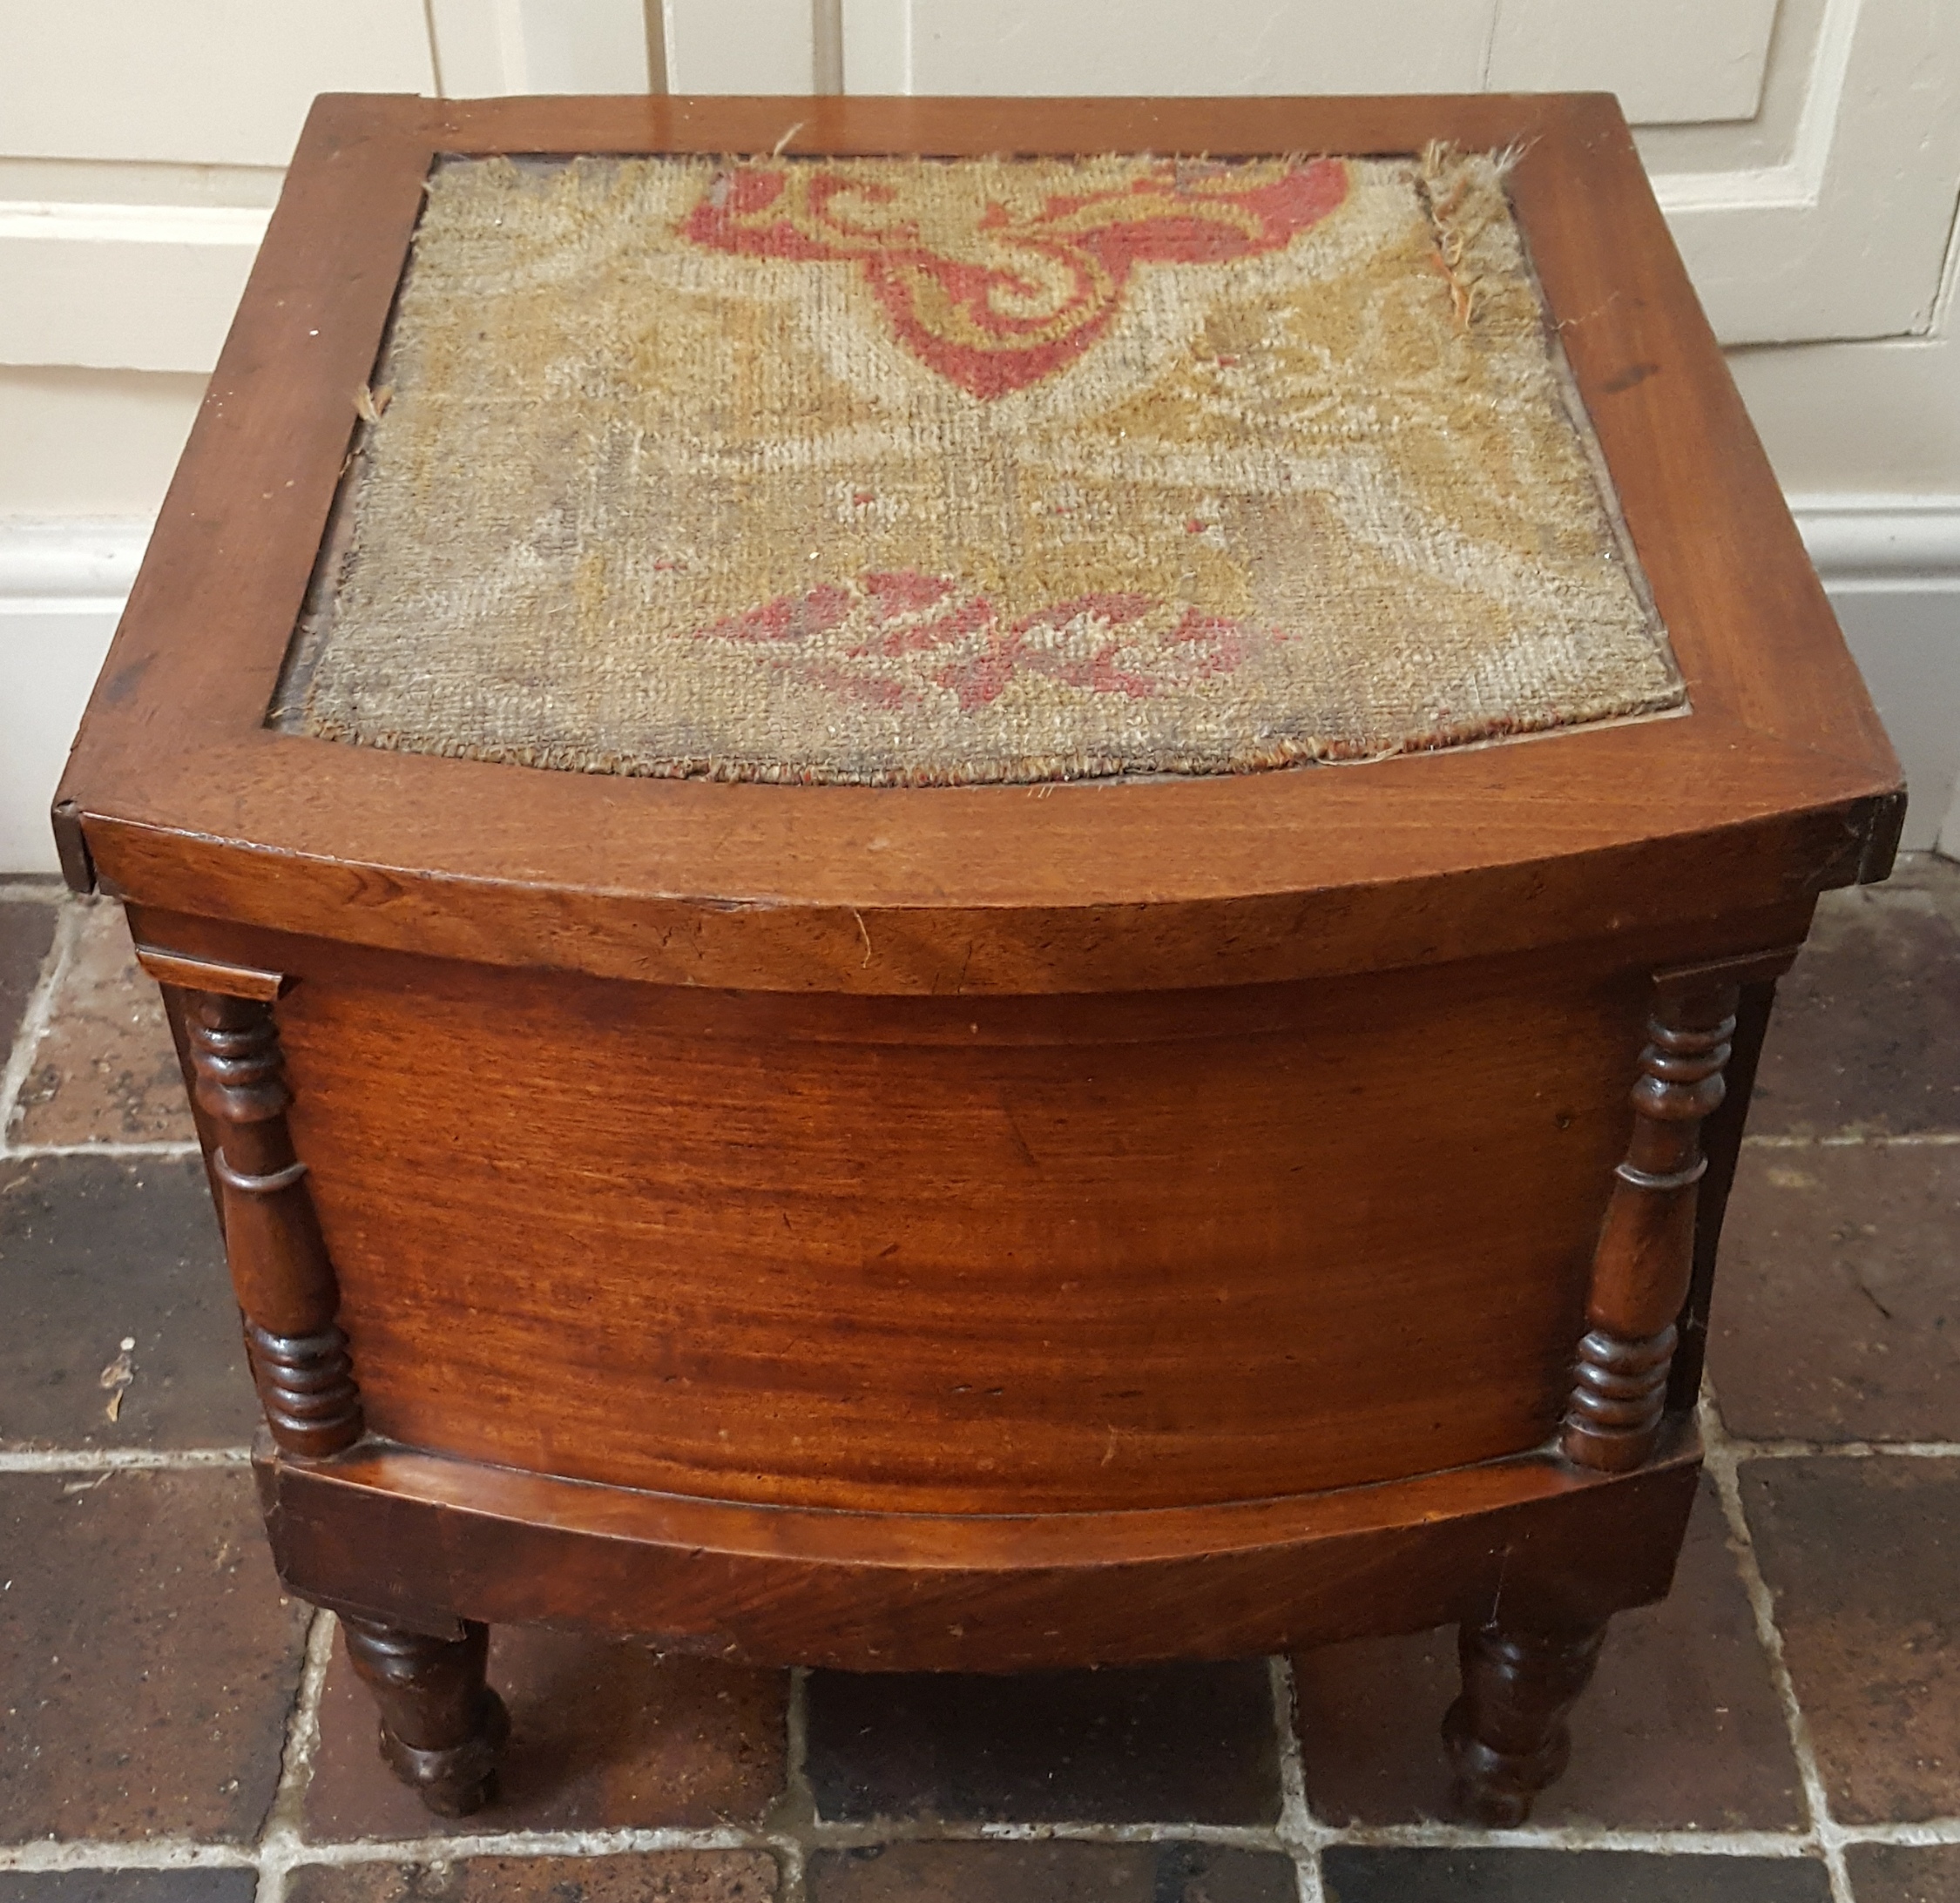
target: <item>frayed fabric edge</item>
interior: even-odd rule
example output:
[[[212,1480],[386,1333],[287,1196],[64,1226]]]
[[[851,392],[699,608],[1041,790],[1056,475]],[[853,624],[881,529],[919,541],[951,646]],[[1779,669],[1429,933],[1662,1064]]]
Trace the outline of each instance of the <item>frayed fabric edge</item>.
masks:
[[[1307,766],[1358,766],[1537,734],[1582,732],[1598,724],[1672,712],[1686,703],[1685,689],[1678,685],[1635,702],[1552,710],[1510,720],[1456,723],[1396,740],[1369,737],[1301,736],[1217,754],[1032,756],[896,768],[855,768],[819,761],[760,761],[724,756],[695,758],[595,752],[563,746],[505,746],[434,739],[401,732],[367,733],[344,722],[323,722],[299,730],[298,736],[387,752],[594,776],[740,784],[850,786],[918,790],[987,786],[1036,786],[1157,776],[1220,779]]]

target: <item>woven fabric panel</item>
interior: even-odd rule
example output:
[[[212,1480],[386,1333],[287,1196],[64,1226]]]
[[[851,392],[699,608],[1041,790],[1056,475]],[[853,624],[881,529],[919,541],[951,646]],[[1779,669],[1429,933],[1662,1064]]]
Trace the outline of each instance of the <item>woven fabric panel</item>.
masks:
[[[323,564],[274,717],[293,731],[372,746],[590,772],[875,784],[950,784],[1159,772],[1217,773],[1385,755],[1670,708],[1683,690],[1616,523],[1491,158],[1433,152],[1415,159],[451,159],[436,171],[333,550]]]

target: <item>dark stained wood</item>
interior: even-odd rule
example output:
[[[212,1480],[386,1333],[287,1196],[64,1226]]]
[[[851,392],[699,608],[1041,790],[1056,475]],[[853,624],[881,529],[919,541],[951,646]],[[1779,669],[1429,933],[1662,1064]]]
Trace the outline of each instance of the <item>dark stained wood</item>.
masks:
[[[1612,1166],[1627,1151],[1628,1102],[1654,954],[1628,970],[1618,944],[1325,982],[1098,999],[878,999],[716,995],[350,951],[314,940],[233,934],[231,956],[301,977],[280,1008],[299,1151],[308,1159],[370,1426],[388,1439],[483,1461],[693,1495],[901,1510],[1051,1510],[1254,1498],[1455,1466],[1541,1446],[1557,1429]],[[215,955],[220,935],[185,919],[138,912],[145,935]],[[1761,946],[1801,932],[1801,911],[1730,927]]]
[[[472,1814],[495,1796],[497,1759],[508,1740],[510,1724],[501,1698],[485,1682],[489,1628],[470,1622],[460,1637],[444,1640],[352,1614],[342,1614],[341,1625],[349,1660],[381,1707],[381,1754],[397,1776],[416,1791],[428,1808],[438,1814],[456,1817]]]
[[[163,988],[217,993],[230,997],[274,1004],[290,987],[292,980],[284,974],[197,959],[139,943],[134,948],[138,964]]]
[[[480,989],[426,976],[410,996],[307,987],[286,1014],[303,1133],[346,1299],[369,1421],[383,1437],[469,1457],[630,1486],[740,1500],[970,1513],[1141,1507],[1350,1485],[1505,1454],[1542,1443],[1556,1419],[1618,1124],[1607,1082],[1635,1012],[1614,978],[1535,996],[1484,972],[1441,996],[1418,981],[1355,980],[1274,997],[1175,993],[1155,1008],[941,1007],[857,1029],[834,1013],[685,1009],[691,1000],[558,982],[504,991],[494,1015]],[[1436,1176],[1423,1159],[1451,1151],[1479,1158],[1476,1184]],[[496,1233],[496,1250],[458,1259],[455,1236]],[[341,1107],[317,1129],[305,1110],[315,1095]],[[537,1390],[559,1397],[548,1414],[512,1403]],[[1481,1071],[1488,1094],[1465,1097],[1453,1080]],[[589,1063],[596,1025],[609,1062]]]
[[[1882,874],[1897,837],[1899,774],[1610,98],[1295,100],[321,100],[315,107],[57,799],[68,876],[122,896],[186,1055],[272,1433],[256,1461],[274,1551],[288,1587],[344,1613],[355,1662],[382,1702],[389,1760],[440,1808],[483,1798],[502,1724],[482,1674],[486,1621],[582,1624],[760,1661],[970,1671],[1239,1654],[1458,1623],[1467,1677],[1450,1735],[1470,1808],[1511,1821],[1561,1762],[1564,1717],[1608,1616],[1666,1591],[1697,1478],[1692,1407],[1720,1213],[1769,989],[1824,888]],[[1533,260],[1691,693],[1686,714],[1399,759],[1201,780],[915,791],[617,780],[301,740],[264,724],[437,153],[771,150],[809,152],[1413,152],[1434,138],[1524,149],[1511,186]],[[1734,1099],[1711,1113],[1737,989]]]
[[[352,1444],[362,1433],[362,1415],[342,1332],[335,1321],[340,1296],[306,1180],[307,1166],[294,1154],[287,1112],[292,1104],[270,1001],[199,990],[179,993],[179,1005],[196,1077],[194,1097],[218,1139],[206,1161],[219,1191],[228,1264],[244,1321],[248,1358],[270,1430],[282,1449],[299,1457],[321,1458]],[[187,962],[172,960],[171,969],[182,971]]]
[[[665,985],[841,994],[1013,995],[1267,982],[1534,948],[1672,920],[1686,933],[1716,927],[1735,908],[1757,912],[1853,881],[1862,835],[1860,811],[1827,811],[1703,833],[1695,850],[1658,840],[1596,862],[1582,836],[1573,858],[1492,864],[1459,884],[1370,881],[1361,858],[1342,870],[1344,886],[1203,902],[1138,902],[1066,901],[1067,874],[1088,877],[1079,862],[1058,870],[1054,891],[1038,906],[906,907],[866,894],[867,904],[792,907],[767,898],[643,900],[630,894],[552,888],[543,853],[502,885],[483,867],[451,882],[341,860],[314,868],[242,845],[223,849],[148,827],[117,830],[116,892],[159,907],[196,903],[239,921],[511,968],[546,967]],[[1186,872],[1211,847],[1260,844],[1251,817],[1222,810],[1236,782],[1122,788],[1123,800],[1178,790],[1193,795],[1191,836],[1141,813],[1138,842],[1162,841],[1163,862],[1132,867],[1145,889],[1173,867]],[[426,784],[395,806],[404,827],[445,825],[451,804],[483,813],[486,841],[505,810],[476,773],[530,773],[539,782],[595,779],[362,750],[382,782],[426,766],[452,771],[463,783],[449,793]],[[604,809],[647,786],[813,798],[828,820],[831,795],[961,800],[969,789],[746,788],[634,779],[600,791],[594,815],[562,814],[564,871],[588,819],[639,844],[662,836],[667,817],[648,813],[643,829]],[[1057,840],[1049,806],[1112,791],[1076,786],[997,808],[1002,847],[1018,834],[1031,856],[1076,858],[1088,840]],[[1401,805],[1383,841],[1443,841],[1490,788],[1462,786],[1418,809]],[[871,864],[888,837],[872,810],[827,866]],[[1336,809],[1330,796],[1326,820],[1335,837],[1370,837],[1366,800]],[[1648,764],[1592,755],[1602,785],[1638,781]],[[336,761],[321,763],[310,796],[327,806],[339,791]],[[1538,787],[1545,838],[1565,831],[1556,789]],[[564,795],[551,785],[519,790],[524,807],[556,810]],[[273,735],[274,742],[327,750],[332,744]],[[956,835],[944,841],[950,865],[969,845]],[[1463,753],[1405,763],[1428,768]]]
[[[1577,1464],[1611,1472],[1628,1471],[1644,1461],[1659,1430],[1678,1333],[1676,1322],[1687,1299],[1692,1275],[1697,1191],[1707,1165],[1699,1142],[1702,1121],[1721,1104],[1739,993],[1734,983],[1701,980],[1664,990],[1651,1017],[1632,1098],[1636,1116],[1627,1157],[1617,1167],[1605,1221],[1594,1259],[1584,1335],[1578,1345],[1573,1388],[1561,1433],[1561,1448]]]
[[[1576,1621],[1559,1626],[1533,1625],[1508,1613],[1482,1626],[1467,1623],[1458,1631],[1463,1692],[1445,1715],[1443,1734],[1455,1768],[1456,1805],[1471,1820],[1493,1827],[1515,1827],[1527,1821],[1537,1794],[1563,1773],[1571,1746],[1565,1717],[1591,1679],[1606,1630],[1605,1621]]]
[[[95,891],[98,881],[84,832],[79,805],[75,800],[57,797],[50,813],[57,854],[57,860],[65,881],[73,891],[84,894]]]
[[[173,986],[162,986],[159,990],[205,1165],[207,1185],[220,1232],[224,1225],[223,1185],[214,1168],[219,1145],[219,1131],[210,1115],[198,1101],[197,1079],[184,991]]]
[[[1724,1218],[1739,1159],[1750,1098],[1774,1005],[1776,981],[1773,977],[1741,983],[1730,1060],[1725,1070],[1725,1101],[1702,1125],[1702,1147],[1708,1165],[1697,1198],[1693,1271],[1689,1294],[1679,1324],[1680,1339],[1671,1369],[1667,1407],[1676,1412],[1692,1409],[1699,1398],[1705,1360],[1716,1265]]]
[[[852,1670],[1003,1671],[1287,1651],[1359,1636],[1490,1621],[1495,1610],[1545,1625],[1604,1617],[1665,1595],[1693,1496],[1701,1452],[1691,1421],[1679,1420],[1647,1467],[1628,1476],[1585,1475],[1546,1452],[1445,1474],[1287,1500],[1144,1512],[1001,1515],[860,1514],[739,1505],[576,1483],[366,1442],[331,1462],[296,1465],[260,1447],[257,1470],[275,1559],[287,1582],[310,1598],[407,1627],[442,1633],[456,1616],[491,1623],[578,1624],[757,1663],[808,1663]]]

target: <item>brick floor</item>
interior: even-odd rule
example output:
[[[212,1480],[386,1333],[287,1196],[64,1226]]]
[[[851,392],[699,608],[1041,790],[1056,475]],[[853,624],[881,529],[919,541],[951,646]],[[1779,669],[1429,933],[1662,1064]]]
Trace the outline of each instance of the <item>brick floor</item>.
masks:
[[[497,1808],[458,1823],[430,1819],[377,1763],[374,1717],[324,1619],[281,1599],[260,1540],[244,1456],[254,1414],[169,1035],[113,907],[78,905],[44,883],[0,890],[0,1903],[1960,1903],[1960,867],[1918,857],[1887,888],[1827,897],[1813,945],[1785,984],[1733,1205],[1711,1346],[1710,1468],[1672,1599],[1619,1621],[1594,1686],[1576,1713],[1574,1765],[1526,1830],[1492,1836],[1450,1821],[1436,1724],[1454,1688],[1450,1633],[1350,1645],[1288,1661],[986,1680],[761,1672],[560,1633],[498,1631],[491,1669],[512,1710],[513,1742]]]
[[[256,1837],[274,1794],[288,1713],[298,1688],[306,1608],[282,1597],[272,1570],[248,1475],[237,1469],[107,1468],[91,1474],[0,1473],[0,1553],[4,1553],[4,1732],[0,1734],[0,1840],[180,1839],[238,1844]]]
[[[1726,1421],[1732,1433],[1760,1440],[1905,1442],[1952,1439],[1960,1419],[1960,1279],[1954,1274],[1955,1211],[1960,1208],[1960,1145],[1864,1143],[1839,1148],[1756,1148],[1743,1154],[1730,1207],[1733,1242],[1725,1238],[1720,1298],[1710,1333]]]
[[[253,1903],[260,1877],[255,1867],[191,1869],[82,1869],[35,1873],[0,1870],[0,1903]]]
[[[290,1872],[285,1893],[288,1903],[765,1903],[781,1895],[779,1865],[766,1850],[686,1850],[637,1855],[471,1857],[448,1862],[371,1862],[335,1866],[302,1865]]]
[[[10,1141],[26,1147],[188,1142],[195,1139],[179,1064],[166,1028],[159,995],[136,966],[129,933],[118,906],[99,902],[69,908],[63,955],[52,984],[51,1021],[37,1044],[7,1125]]]
[[[1142,1824],[1164,1817],[1210,1825],[1274,1825],[1281,1800],[1269,1673],[1260,1661],[1024,1675],[1016,1677],[814,1673],[808,1683],[805,1771],[819,1819],[840,1822],[928,1816],[950,1822]]]
[[[811,1903],[1294,1903],[1298,1876],[1292,1859],[1283,1854],[1172,1840],[1150,1844],[1114,1844],[1078,1841],[875,1843],[844,1850],[819,1851],[809,1861],[807,1886]]]
[[[645,1646],[547,1631],[498,1630],[493,1636],[490,1673],[511,1714],[512,1737],[499,1774],[498,1828],[547,1831],[756,1825],[783,1788],[787,1675],[693,1658],[662,1657]],[[304,1831],[309,1839],[423,1838],[480,1830],[482,1819],[436,1820],[379,1760],[373,1703],[337,1650],[319,1700],[320,1738],[305,1804]]]
[[[0,1306],[9,1326],[0,1342],[0,1446],[195,1447],[235,1446],[248,1440],[258,1418],[203,1168],[196,1156],[69,1156],[0,1161]]]
[[[1705,1479],[1671,1597],[1661,1604],[1621,1616],[1591,1689],[1572,1715],[1572,1766],[1538,1804],[1534,1821],[1651,1831],[1797,1831],[1804,1822],[1801,1781],[1769,1662],[1760,1647],[1714,1483]],[[1314,1813],[1331,1823],[1397,1826],[1450,1818],[1448,1765],[1433,1745],[1437,1717],[1453,1697],[1457,1677],[1454,1631],[1447,1630],[1408,1638],[1367,1641],[1328,1648],[1294,1662],[1306,1792]]]

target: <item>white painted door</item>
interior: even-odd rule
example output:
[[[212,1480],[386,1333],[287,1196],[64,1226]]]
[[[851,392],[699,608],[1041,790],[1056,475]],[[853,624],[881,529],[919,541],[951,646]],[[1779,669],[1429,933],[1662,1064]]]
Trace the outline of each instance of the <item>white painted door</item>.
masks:
[[[1900,335],[1930,322],[1960,184],[1960,9],[1950,0],[665,0],[666,78],[674,91],[801,91],[834,72],[848,92],[1194,94],[1609,90],[1621,97],[1718,333],[1729,343]]]
[[[452,96],[566,91],[805,91],[830,84],[857,92],[1216,93],[1606,89],[1620,94],[1716,330],[1730,344],[1900,336],[1928,327],[1960,187],[1960,0],[0,0],[0,361],[190,372],[210,368],[308,98],[323,90],[440,91]]]

